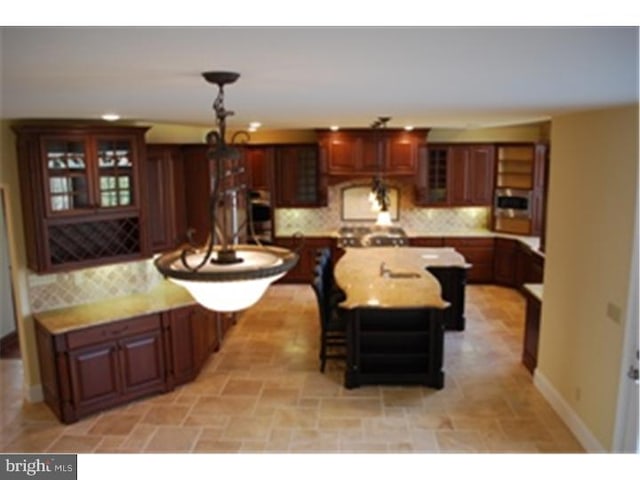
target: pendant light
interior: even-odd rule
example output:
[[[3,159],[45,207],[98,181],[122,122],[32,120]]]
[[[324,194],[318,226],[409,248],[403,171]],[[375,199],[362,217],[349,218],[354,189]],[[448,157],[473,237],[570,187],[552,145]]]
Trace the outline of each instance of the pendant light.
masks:
[[[159,272],[171,281],[187,289],[196,301],[210,310],[222,312],[234,312],[246,309],[254,304],[263,296],[269,285],[283,276],[298,263],[299,254],[283,248],[261,245],[251,228],[251,209],[247,207],[248,191],[245,182],[244,158],[234,142],[238,132],[232,137],[230,144],[226,140],[226,118],[235,113],[224,108],[224,86],[236,81],[240,74],[233,72],[213,71],[202,74],[207,82],[217,85],[218,93],[213,105],[217,127],[206,136],[210,147],[207,160],[214,163],[213,187],[209,198],[203,198],[209,205],[210,229],[209,236],[204,246],[195,246],[189,234],[189,246],[160,256],[154,262]],[[239,243],[246,235],[247,224],[255,245]],[[242,213],[239,203],[244,205]]]

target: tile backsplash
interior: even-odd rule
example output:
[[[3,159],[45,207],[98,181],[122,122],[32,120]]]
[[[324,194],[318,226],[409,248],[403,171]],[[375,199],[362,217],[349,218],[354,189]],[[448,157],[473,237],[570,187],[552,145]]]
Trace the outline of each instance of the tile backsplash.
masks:
[[[490,213],[490,207],[434,208],[425,208],[414,205],[413,200],[413,193],[410,185],[406,185],[390,183],[390,185],[400,189],[400,203],[399,220],[394,223],[414,235],[440,233],[453,233],[470,232],[488,229]],[[325,235],[335,231],[341,226],[349,222],[343,221],[341,215],[341,189],[355,185],[369,185],[361,181],[338,184],[328,188],[328,207],[308,209],[304,208],[275,209],[276,236],[289,236],[299,231],[306,235]]]
[[[45,275],[29,274],[27,279],[30,304],[33,313],[64,307],[72,306],[110,298],[114,298],[135,293],[143,293],[148,291],[160,282],[162,278],[153,264],[153,259],[143,261],[124,263],[85,269],[71,272]]]
[[[45,275],[28,274],[28,293],[33,313],[88,303],[96,301],[149,291],[163,279],[154,266],[152,259],[142,261],[123,263],[62,273]],[[399,188],[400,194],[399,220],[393,223],[400,226],[413,235],[421,235],[469,232],[488,229],[490,208],[421,208],[413,204],[411,187],[407,185],[390,184]],[[329,235],[346,223],[341,218],[341,189],[347,186],[366,185],[366,182],[359,181],[330,186],[328,192],[328,206],[323,208],[301,209],[275,209],[276,236],[288,236],[300,231],[307,235]]]

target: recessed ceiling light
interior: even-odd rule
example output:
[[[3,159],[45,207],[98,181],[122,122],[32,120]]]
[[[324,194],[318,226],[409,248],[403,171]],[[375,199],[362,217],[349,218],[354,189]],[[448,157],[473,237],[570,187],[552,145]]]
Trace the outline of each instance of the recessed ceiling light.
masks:
[[[331,126],[330,125],[330,130],[333,131],[337,131],[339,130],[339,126],[335,125]]]
[[[253,131],[254,131],[258,128],[262,126],[263,125],[259,122],[255,121],[249,123],[249,129]]]
[[[106,121],[116,121],[120,119],[120,115],[113,113],[106,113],[101,116],[102,119]]]
[[[412,131],[414,128],[414,126],[410,125],[408,125],[403,128],[407,131]]]

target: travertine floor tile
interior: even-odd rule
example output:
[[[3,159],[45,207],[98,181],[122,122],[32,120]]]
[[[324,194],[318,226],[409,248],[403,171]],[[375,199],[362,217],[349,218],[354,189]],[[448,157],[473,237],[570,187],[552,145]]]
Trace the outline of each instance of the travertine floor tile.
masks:
[[[224,340],[221,350],[210,357],[195,380],[172,391],[98,414],[68,426],[60,423],[44,403],[28,404],[22,401],[22,363],[18,360],[0,360],[2,387],[0,444],[3,452],[29,452],[60,451],[115,453],[135,452],[280,453],[317,452],[338,453],[539,452],[572,453],[584,450],[533,385],[531,376],[521,364],[525,301],[516,291],[494,286],[468,286],[467,291],[467,329],[462,332],[445,332],[445,387],[441,391],[417,386],[367,386],[349,390],[344,388],[344,361],[329,361],[324,374],[319,372],[318,350],[319,330],[316,302],[310,287],[298,285],[275,285],[256,306],[241,315]]]

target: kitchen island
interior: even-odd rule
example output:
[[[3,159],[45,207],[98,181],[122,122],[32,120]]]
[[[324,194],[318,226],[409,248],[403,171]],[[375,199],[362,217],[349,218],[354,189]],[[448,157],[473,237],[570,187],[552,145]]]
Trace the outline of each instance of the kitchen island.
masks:
[[[463,257],[454,250],[450,248],[381,247],[373,249],[348,248],[335,266],[335,276],[338,286],[346,293],[346,299],[339,305],[347,319],[347,369],[345,375],[345,387],[351,388],[366,384],[386,383],[405,384],[421,384],[440,389],[444,384],[444,374],[442,370],[445,313],[451,305],[444,299],[440,282],[426,268],[453,269],[466,269],[467,265]]]

